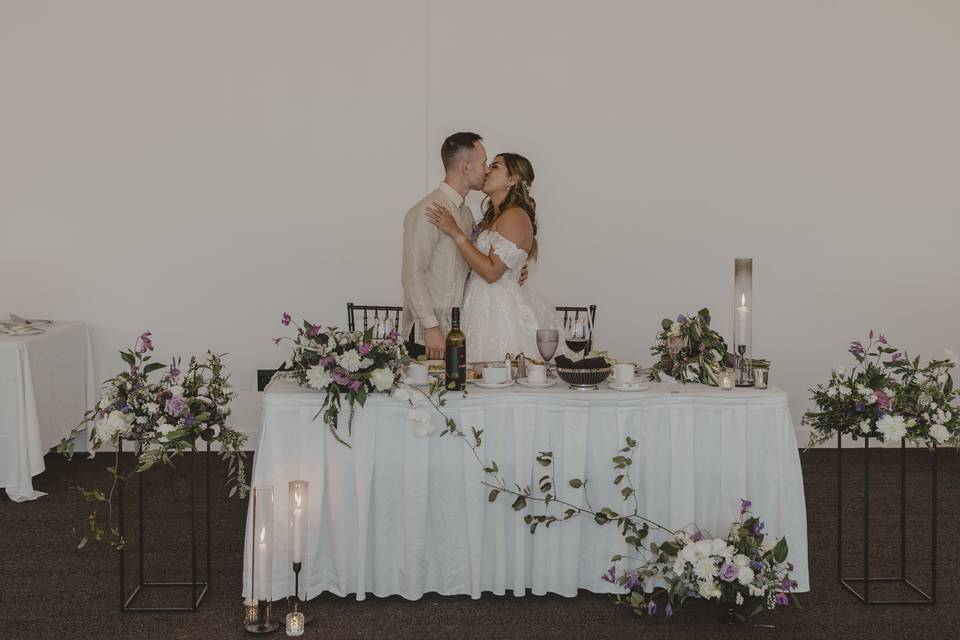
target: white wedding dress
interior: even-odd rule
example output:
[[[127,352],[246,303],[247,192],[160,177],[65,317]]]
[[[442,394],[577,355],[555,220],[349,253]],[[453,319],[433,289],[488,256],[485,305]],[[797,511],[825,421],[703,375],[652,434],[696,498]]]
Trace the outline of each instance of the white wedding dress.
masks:
[[[528,258],[528,253],[495,231],[485,230],[476,238],[475,247],[486,255],[492,249],[508,269],[497,281],[489,283],[472,271],[469,275],[464,295],[461,326],[466,338],[468,361],[502,361],[507,353],[515,356],[521,352],[536,359],[540,358],[536,342],[536,329],[554,327],[553,314],[550,306],[518,284],[521,271]]]

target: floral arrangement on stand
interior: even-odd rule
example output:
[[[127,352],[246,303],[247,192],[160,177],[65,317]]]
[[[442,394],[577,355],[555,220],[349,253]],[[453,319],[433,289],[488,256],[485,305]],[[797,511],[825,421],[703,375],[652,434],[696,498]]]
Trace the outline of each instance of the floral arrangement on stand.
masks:
[[[392,330],[384,339],[374,339],[374,328],[363,331],[345,331],[332,326],[324,330],[320,326],[304,321],[295,338],[274,338],[275,345],[286,339],[294,345],[285,363],[286,368],[299,384],[327,393],[324,402],[315,419],[322,413],[324,421],[336,441],[349,446],[338,433],[338,418],[343,397],[349,405],[348,434],[351,434],[355,405],[363,406],[370,392],[389,392],[400,378],[401,368],[409,362],[407,351],[397,332]],[[284,312],[280,321],[283,326],[291,325],[291,316]]]
[[[800,606],[793,592],[798,584],[789,575],[794,566],[787,561],[788,547],[785,537],[772,544],[765,543],[764,523],[750,512],[751,501],[741,500],[740,518],[732,524],[726,538],[711,538],[699,530],[676,532],[672,538],[660,544],[651,543],[639,565],[617,575],[616,566],[611,567],[604,579],[628,589],[627,595],[616,595],[617,602],[631,607],[636,614],[654,616],[661,608],[668,619],[692,596],[728,606],[732,615],[742,621],[747,617],[792,603]],[[616,563],[625,559],[617,554],[611,560]]]
[[[726,343],[720,334],[710,328],[711,317],[708,308],[703,308],[695,316],[678,315],[675,321],[667,318],[662,320],[662,331],[657,335],[656,343],[651,349],[651,354],[659,358],[652,367],[649,376],[651,380],[661,381],[661,377],[665,374],[682,383],[692,382],[718,386],[720,379],[720,375],[727,349]]]
[[[870,330],[866,348],[860,340],[852,342],[848,351],[858,362],[851,370],[840,366],[832,372],[830,380],[811,389],[816,409],[805,413],[803,422],[813,427],[809,446],[820,444],[839,434],[854,438],[871,437],[883,442],[905,439],[921,445],[932,446],[943,445],[960,446],[960,410],[957,406],[958,392],[954,388],[950,371],[957,365],[957,357],[948,350],[944,358],[932,360],[922,367],[919,356],[911,361],[905,352],[890,345],[885,337]]]
[[[91,452],[106,446],[117,447],[121,440],[134,441],[137,459],[135,470],[124,476],[119,472],[119,451],[115,465],[108,467],[112,483],[109,491],[79,489],[87,500],[105,506],[109,530],[99,521],[96,507],[87,520],[87,534],[80,539],[78,547],[82,548],[91,539],[98,542],[107,537],[114,548],[119,549],[126,545],[117,528],[112,526],[112,505],[117,483],[161,463],[172,466],[176,457],[186,451],[194,451],[198,440],[220,445],[220,454],[228,463],[227,481],[230,497],[236,494],[245,497],[247,488],[242,447],[246,440],[245,435],[228,427],[226,422],[234,395],[225,374],[221,356],[208,351],[203,361],[192,356],[185,370],[181,370],[181,359],[174,359],[169,365],[151,361],[154,348],[149,331],[137,338],[134,348],[119,352],[127,368],[104,383],[96,407],[87,412],[81,426],[92,423]],[[72,441],[64,440],[57,449],[69,458],[73,455]],[[162,372],[158,379],[150,375]]]

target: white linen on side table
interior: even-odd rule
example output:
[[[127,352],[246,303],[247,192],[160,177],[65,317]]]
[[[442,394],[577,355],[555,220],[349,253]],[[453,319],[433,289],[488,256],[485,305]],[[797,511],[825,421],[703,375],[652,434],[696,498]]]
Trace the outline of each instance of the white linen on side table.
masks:
[[[96,400],[96,384],[93,376],[90,338],[86,324],[74,322],[58,322],[46,326],[43,334],[20,336],[0,335],[0,488],[4,488],[11,499],[18,502],[35,499],[45,494],[33,490],[32,477],[44,471],[43,455],[70,434]]]
[[[408,405],[378,393],[355,415],[350,449],[334,441],[320,420],[313,421],[324,397],[285,381],[274,381],[264,394],[260,436],[252,484],[275,486],[273,599],[293,594],[287,531],[287,482],[297,479],[310,481],[309,530],[306,562],[300,577],[310,599],[321,593],[395,595],[415,600],[427,592],[480,596],[482,592],[576,595],[578,588],[604,594],[618,589],[599,578],[609,567],[611,555],[629,551],[614,525],[599,526],[587,516],[531,533],[505,494],[490,504],[479,462],[460,439],[439,435],[443,420],[432,411],[438,431],[428,438],[416,437],[406,419]],[[754,511],[765,521],[769,541],[786,534],[800,592],[808,590],[806,518],[802,474],[786,393],[775,389],[723,391],[706,387],[651,384],[651,390],[635,393],[570,391],[559,387],[538,391],[518,387],[488,392],[471,386],[467,399],[449,393],[445,410],[467,433],[472,426],[483,429],[483,461],[496,460],[505,480],[535,487],[548,470],[534,461],[538,451],[554,451],[557,497],[581,505],[583,492],[567,485],[570,478],[587,479],[591,506],[626,511],[633,503],[623,501],[611,461],[629,434],[640,443],[630,470],[643,515],[676,529],[695,523],[720,538],[739,514],[740,498],[751,499]],[[246,530],[243,594],[250,594],[251,507]],[[347,435],[346,408],[341,413],[340,433]],[[564,508],[552,504],[551,513],[560,516]]]

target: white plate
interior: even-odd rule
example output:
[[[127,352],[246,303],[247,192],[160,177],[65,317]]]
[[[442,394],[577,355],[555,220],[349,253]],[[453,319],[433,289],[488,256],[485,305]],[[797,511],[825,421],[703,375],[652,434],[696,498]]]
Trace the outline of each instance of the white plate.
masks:
[[[410,386],[427,387],[429,386],[438,380],[436,377],[430,376],[426,382],[422,382],[418,383],[414,382],[409,378],[402,379],[402,383]]]
[[[515,381],[520,385],[524,387],[536,389],[543,389],[552,387],[557,384],[557,378],[548,378],[545,382],[539,383],[529,382],[527,378],[519,378]]]
[[[514,380],[509,380],[497,383],[489,383],[485,382],[481,379],[482,380],[476,380],[470,381],[474,384],[481,388],[488,389],[501,389],[510,387],[514,384]]]
[[[649,388],[649,385],[639,385],[635,383],[630,385],[619,385],[614,382],[608,382],[608,387],[616,391],[627,392],[636,392],[643,391]]]

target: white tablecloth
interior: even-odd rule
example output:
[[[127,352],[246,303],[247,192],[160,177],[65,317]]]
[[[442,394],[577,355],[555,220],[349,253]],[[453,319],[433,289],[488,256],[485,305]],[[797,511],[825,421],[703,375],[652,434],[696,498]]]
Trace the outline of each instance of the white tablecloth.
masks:
[[[287,527],[288,481],[309,480],[310,509],[307,557],[301,578],[310,599],[320,593],[394,595],[416,600],[425,592],[479,596],[484,592],[576,595],[578,589],[609,593],[616,589],[600,579],[614,554],[628,551],[614,525],[599,526],[588,516],[530,533],[507,495],[490,504],[478,461],[462,440],[447,436],[416,437],[406,420],[407,405],[377,393],[355,415],[350,449],[334,441],[320,421],[313,421],[323,396],[278,379],[264,393],[261,431],[252,482],[276,487],[273,599],[293,594]],[[467,399],[450,393],[445,410],[468,432],[471,425],[483,430],[483,458],[497,462],[506,480],[535,487],[546,470],[535,461],[537,451],[554,451],[558,496],[579,505],[583,494],[566,483],[571,478],[587,478],[591,505],[626,510],[611,462],[629,434],[640,443],[630,470],[644,515],[675,529],[694,523],[720,537],[739,515],[740,497],[751,499],[754,512],[765,520],[769,540],[786,534],[800,592],[808,590],[806,517],[801,467],[786,394],[776,389],[722,391],[697,385],[653,385],[643,392],[571,391],[563,385],[535,392],[517,386],[492,392],[471,387]],[[251,510],[248,514],[243,592],[250,595]],[[346,434],[346,410],[342,411],[340,432]]]
[[[45,327],[44,334],[21,336],[0,335],[0,488],[4,488],[11,499],[17,502],[39,498],[44,493],[33,490],[32,477],[44,471],[43,455],[70,434],[82,419],[84,412],[94,404],[96,397],[96,384],[93,377],[91,347],[88,329],[83,323],[58,322]]]

